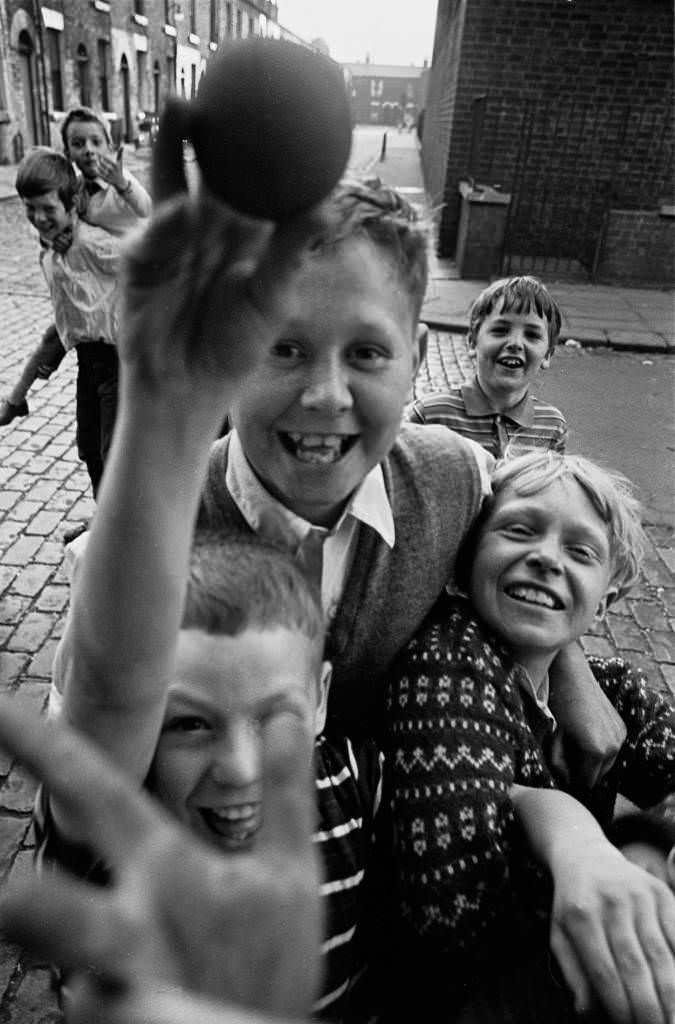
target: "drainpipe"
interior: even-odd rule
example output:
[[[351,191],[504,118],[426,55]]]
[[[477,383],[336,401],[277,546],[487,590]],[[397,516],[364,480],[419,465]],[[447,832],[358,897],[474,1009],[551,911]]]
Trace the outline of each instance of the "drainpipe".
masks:
[[[49,98],[46,71],[42,18],[40,6],[40,0],[34,0],[34,14],[37,31],[39,55],[39,75],[41,79],[43,98],[43,102],[40,102],[40,119],[42,142],[47,145],[51,144],[49,109]]]

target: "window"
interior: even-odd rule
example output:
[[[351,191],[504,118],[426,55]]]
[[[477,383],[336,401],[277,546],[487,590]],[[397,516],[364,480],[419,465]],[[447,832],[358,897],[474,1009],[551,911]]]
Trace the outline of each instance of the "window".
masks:
[[[243,24],[242,13],[240,9],[236,9],[236,34],[237,38],[242,38]]]
[[[210,0],[210,16],[209,39],[213,42],[218,42],[219,35],[218,16],[218,7],[217,0]]]
[[[89,65],[89,59],[86,48],[81,43],[77,49],[76,60],[77,74],[77,82],[80,104],[84,106],[91,106],[90,72]]]
[[[230,38],[233,33],[233,11],[231,2],[226,2],[225,6],[226,16],[226,27],[225,31],[226,37]]]
[[[197,35],[197,25],[196,0],[191,0],[190,9],[190,27],[189,31],[193,34]]]
[[[62,81],[61,56],[60,37],[61,33],[55,29],[46,29],[49,63],[49,71],[51,87],[51,96],[53,108],[60,111],[64,109],[64,105]]]
[[[184,69],[181,69],[180,80],[180,90],[182,98],[186,98],[186,87],[185,74]]]
[[[109,86],[108,69],[108,55],[109,47],[108,40],[104,39],[99,39],[97,43],[98,57],[99,81],[99,89],[101,108],[104,110],[110,110]]]
[[[196,94],[196,88],[197,84],[196,79],[196,74],[197,70],[196,65],[192,64],[190,69],[191,73],[190,98],[194,98]]]
[[[145,109],[146,95],[146,53],[142,51],[136,51],[137,77],[137,95],[138,105],[141,110]]]
[[[176,62],[174,56],[168,56],[166,60],[167,65],[168,93],[174,93],[176,86]]]
[[[134,0],[134,13],[143,16],[145,15],[145,5],[144,0]]]
[[[248,35],[250,36],[255,34],[255,20],[253,17],[249,17],[248,22]]]

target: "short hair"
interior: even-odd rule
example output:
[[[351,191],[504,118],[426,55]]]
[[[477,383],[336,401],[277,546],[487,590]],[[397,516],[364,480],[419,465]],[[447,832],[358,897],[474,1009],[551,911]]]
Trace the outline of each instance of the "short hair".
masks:
[[[40,146],[32,149],[23,157],[17,170],[15,185],[17,192],[22,199],[31,199],[52,191],[56,191],[66,210],[71,210],[77,189],[77,180],[75,172],[69,160],[63,155],[50,147]]]
[[[61,136],[65,153],[68,154],[68,128],[70,124],[74,122],[87,123],[97,123],[102,129],[109,146],[112,144],[111,137],[107,121],[103,116],[95,111],[91,108],[84,106],[79,106],[69,109],[61,125]]]
[[[497,308],[518,313],[528,313],[534,308],[538,316],[546,320],[548,327],[549,352],[553,351],[559,339],[562,323],[561,313],[557,304],[541,281],[533,276],[516,276],[497,280],[484,289],[472,304],[469,315],[468,341],[470,345],[475,345],[478,332],[483,321]]]
[[[318,589],[286,551],[255,538],[198,530],[195,536],[192,549],[181,629],[199,629],[209,634],[235,636],[249,628],[270,629],[281,627],[303,633],[317,650],[317,662],[322,658],[325,636],[325,623]]]
[[[382,183],[379,178],[367,179],[344,178],[329,197],[329,226],[315,248],[323,248],[352,237],[366,237],[389,256],[397,270],[410,298],[414,320],[418,319],[426,291],[428,278],[429,229],[411,203],[396,190]]]
[[[497,464],[491,476],[492,492],[485,500],[458,562],[457,583],[466,589],[470,575],[473,554],[483,528],[493,509],[497,496],[507,487],[511,487],[519,495],[535,495],[559,479],[573,479],[583,490],[606,527],[609,544],[610,568],[609,586],[617,591],[611,600],[616,600],[626,594],[637,580],[644,552],[646,539],[641,520],[641,505],[635,494],[634,486],[623,474],[606,468],[580,455],[563,454],[546,449],[534,449],[524,452],[522,448],[508,446],[504,456]]]

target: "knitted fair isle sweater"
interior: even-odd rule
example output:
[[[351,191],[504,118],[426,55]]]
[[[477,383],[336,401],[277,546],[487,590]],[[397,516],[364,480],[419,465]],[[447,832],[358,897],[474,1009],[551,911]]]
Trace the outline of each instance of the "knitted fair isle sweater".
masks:
[[[395,520],[396,540],[393,550],[369,527],[361,525],[354,559],[332,627],[326,655],[334,664],[328,713],[339,721],[338,728],[350,735],[382,732],[384,702],[384,673],[398,653],[405,648],[453,573],[457,551],[481,505],[481,484],[478,462],[469,442],[443,427],[405,424],[382,466],[387,492]],[[229,438],[225,436],[213,445],[198,525],[214,529],[251,531],[227,490],[225,482]]]

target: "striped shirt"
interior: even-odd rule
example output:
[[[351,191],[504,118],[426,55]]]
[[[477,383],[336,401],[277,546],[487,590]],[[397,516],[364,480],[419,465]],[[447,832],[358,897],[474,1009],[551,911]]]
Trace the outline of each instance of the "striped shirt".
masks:
[[[322,863],[323,877],[321,892],[324,903],[323,978],[321,994],[314,1007],[314,1016],[333,1021],[360,1019],[366,997],[366,966],[368,953],[365,932],[368,924],[365,919],[368,902],[364,892],[366,869],[373,855],[374,839],[374,820],[380,805],[382,778],[382,756],[371,742],[352,743],[349,739],[320,736],[317,740],[315,750],[315,767],[319,821],[314,837]]]
[[[353,742],[344,737],[326,739],[322,734],[315,743],[315,770],[318,816],[317,829],[313,836],[321,860],[323,881],[321,887],[325,926],[321,952],[323,964],[321,993],[313,1009],[313,1016],[330,1022],[355,1021],[366,1015],[368,1002],[366,968],[368,953],[366,938],[368,904],[364,883],[367,865],[374,853],[374,820],[381,801],[382,756],[371,741]],[[109,869],[89,846],[64,839],[54,824],[46,790],[40,786],[35,802],[33,818],[36,838],[35,859],[38,871],[51,863],[99,885],[109,884]]]
[[[409,421],[424,424],[441,424],[478,443],[496,458],[501,457],[510,442],[526,448],[543,447],[564,453],[567,437],[567,425],[562,413],[555,407],[529,394],[506,412],[496,412],[475,379],[445,392],[426,396],[413,403],[408,415]]]

